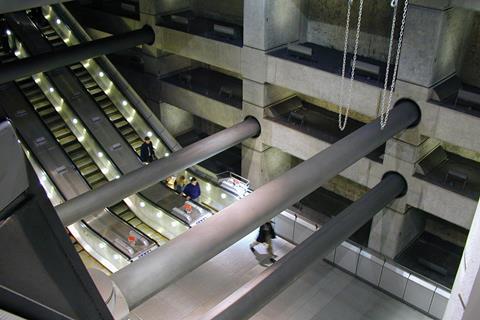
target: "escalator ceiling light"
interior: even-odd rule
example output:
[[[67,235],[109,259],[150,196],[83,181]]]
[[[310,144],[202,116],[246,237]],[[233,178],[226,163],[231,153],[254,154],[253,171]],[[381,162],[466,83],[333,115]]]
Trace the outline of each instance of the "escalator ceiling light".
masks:
[[[221,198],[224,199],[226,198],[226,194],[225,193],[221,193]]]
[[[206,189],[207,191],[211,191],[211,187],[210,183],[207,183],[206,185]]]
[[[104,242],[100,242],[102,243],[99,243],[99,247],[102,249],[106,248],[106,244]]]
[[[50,87],[49,90],[50,93],[53,93],[55,91],[53,87]]]
[[[115,178],[115,179],[119,179],[120,177],[120,175],[116,175]]]
[[[141,208],[145,207],[145,202],[142,201],[139,203],[140,207],[143,207]]]
[[[153,135],[154,134],[150,131],[148,131],[147,134],[148,137],[152,137]]]
[[[102,168],[101,171],[103,174],[107,174],[109,171],[109,169],[107,168]]]
[[[114,254],[113,257],[115,260],[118,260],[122,257],[118,254]]]
[[[125,100],[123,100],[122,103],[123,106],[127,106],[128,102]]]
[[[156,215],[159,219],[160,218],[164,215],[160,212],[157,212]]]
[[[59,25],[61,24],[61,20],[57,18],[56,20],[56,24]]]
[[[103,77],[104,76],[104,72],[101,71],[98,73],[99,77]]]
[[[72,121],[73,124],[77,124],[78,122],[79,121],[75,118],[73,118]]]
[[[15,53],[14,51],[15,56],[18,56],[16,57],[20,56],[20,51],[19,50],[15,50]]]
[[[170,155],[167,151],[164,155],[166,157],[168,157]]]
[[[102,156],[103,158],[103,153],[102,152],[98,152],[97,155],[97,156],[101,158]]]
[[[11,34],[12,34],[10,30],[8,29],[7,28],[6,33],[9,37]]]

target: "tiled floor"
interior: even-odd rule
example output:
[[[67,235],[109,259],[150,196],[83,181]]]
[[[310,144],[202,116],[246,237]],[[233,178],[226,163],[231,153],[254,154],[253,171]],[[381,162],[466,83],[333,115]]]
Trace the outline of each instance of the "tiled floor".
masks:
[[[323,319],[327,320],[334,319],[343,320],[358,319],[373,320],[377,319],[412,320],[430,318],[386,295],[364,283],[321,261],[314,266],[286,290],[256,314],[252,319],[262,320],[271,319]],[[131,315],[130,320],[185,319],[192,320],[197,318],[245,283],[253,278],[263,271],[265,267],[259,264],[255,257],[248,249],[248,245],[256,235],[255,231],[220,254],[178,281],[165,289],[134,310]],[[277,238],[274,242],[275,253],[281,256],[293,248],[292,244]]]

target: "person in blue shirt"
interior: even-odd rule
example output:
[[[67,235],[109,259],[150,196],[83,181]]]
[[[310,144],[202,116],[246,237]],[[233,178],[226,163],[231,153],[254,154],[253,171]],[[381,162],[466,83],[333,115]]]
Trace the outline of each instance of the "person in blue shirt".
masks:
[[[190,183],[186,185],[183,191],[183,193],[187,198],[187,200],[191,200],[196,201],[198,200],[201,194],[200,186],[199,185],[197,180],[193,176]]]

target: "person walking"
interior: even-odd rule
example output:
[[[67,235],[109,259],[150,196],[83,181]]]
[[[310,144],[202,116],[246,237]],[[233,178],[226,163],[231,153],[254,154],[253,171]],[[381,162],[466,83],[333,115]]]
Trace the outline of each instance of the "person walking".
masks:
[[[201,190],[197,180],[195,179],[197,178],[192,177],[190,183],[186,185],[183,191],[183,193],[187,198],[187,200],[199,201],[198,200],[201,194]]]
[[[155,156],[153,145],[149,137],[147,135],[144,140],[143,144],[141,145],[140,156],[141,161],[148,164],[154,160]]]
[[[183,193],[184,189],[186,185],[187,180],[184,175],[180,175],[182,176],[177,177],[174,182],[174,188],[177,192],[182,193]]]
[[[270,261],[273,263],[277,261],[274,258],[275,256],[273,252],[272,239],[276,239],[276,234],[274,230],[271,222],[266,222],[266,223],[261,226],[260,226],[258,235],[255,241],[253,241],[250,245],[250,249],[255,255],[256,251],[255,248],[258,244],[263,243],[267,244],[267,252],[268,252],[270,256]]]

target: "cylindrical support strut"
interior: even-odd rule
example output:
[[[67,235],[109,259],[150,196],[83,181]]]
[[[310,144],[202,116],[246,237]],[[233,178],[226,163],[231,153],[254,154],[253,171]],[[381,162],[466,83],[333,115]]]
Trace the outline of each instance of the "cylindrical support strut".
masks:
[[[260,126],[258,122],[255,118],[247,118],[246,120],[230,128],[226,129],[173,153],[168,157],[157,160],[144,167],[138,169],[122,176],[118,179],[109,182],[94,190],[89,191],[81,195],[55,207],[58,214],[64,225],[69,225],[92,213],[112,205],[133,194],[143,190],[163,180],[169,176],[211,157],[241,142],[246,139],[259,134],[260,130]]]
[[[70,65],[78,62],[84,60],[134,47],[141,44],[152,44],[155,38],[155,34],[151,27],[146,26],[137,30],[115,35],[68,47],[63,48],[50,52],[7,63],[0,66],[0,84],[37,73],[49,71],[64,66]]]
[[[391,111],[389,124],[381,131],[379,119],[365,125],[321,152],[272,181],[264,185],[246,197],[234,203],[206,221],[164,245],[161,250],[157,250],[112,275],[114,281],[124,294],[130,307],[134,307],[175,280],[191,271],[219,253],[289,206],[295,203],[348,167],[381,145],[391,137],[419,121],[421,115],[418,106],[411,101],[403,100]]]
[[[407,189],[407,184],[405,180],[400,174],[391,172],[386,175],[381,182],[365,194],[362,198],[355,202],[329,221],[320,229],[272,266],[264,271],[257,277],[244,285],[200,318],[204,320],[248,319],[276,296],[284,290],[310,266],[327,255],[336,247],[345,240],[383,208]]]

